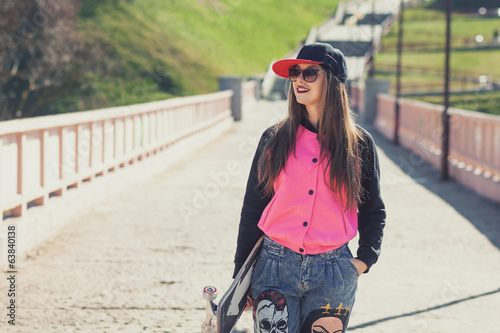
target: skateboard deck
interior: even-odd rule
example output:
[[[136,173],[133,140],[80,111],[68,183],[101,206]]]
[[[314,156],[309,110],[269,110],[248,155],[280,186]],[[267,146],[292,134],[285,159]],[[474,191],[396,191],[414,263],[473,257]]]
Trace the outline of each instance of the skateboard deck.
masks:
[[[258,241],[251,252],[230,286],[216,307],[216,314],[217,318],[216,329],[216,333],[230,333],[234,327],[244,310],[247,302],[247,296],[250,292],[251,283],[253,271],[257,260],[264,237],[262,236]],[[212,292],[216,293],[216,289],[214,287],[206,286],[204,292],[212,290]],[[216,294],[209,301],[209,307],[215,308],[215,306],[211,300],[215,299]]]
[[[230,333],[243,312],[247,302],[247,296],[250,292],[251,282],[253,272],[263,239],[263,237],[261,237],[256,244],[229,288],[219,302],[217,312],[217,333]]]

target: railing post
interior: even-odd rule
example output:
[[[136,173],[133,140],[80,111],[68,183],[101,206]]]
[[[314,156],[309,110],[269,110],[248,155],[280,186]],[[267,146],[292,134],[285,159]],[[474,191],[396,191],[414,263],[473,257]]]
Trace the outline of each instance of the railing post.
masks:
[[[233,95],[231,99],[231,105],[232,115],[235,121],[240,121],[242,118],[242,90],[243,78],[239,76],[233,75],[223,76],[218,78],[219,87],[219,91],[228,90],[233,90]]]
[[[389,93],[390,82],[389,80],[370,78],[365,79],[364,99],[363,97],[364,104],[358,106],[360,115],[360,120],[365,123],[371,124],[375,121],[377,114],[377,93]]]
[[[400,108],[401,86],[402,63],[403,43],[403,38],[404,6],[404,2],[405,1],[401,0],[400,6],[398,34],[397,68],[396,83],[396,94],[395,113],[394,136],[393,140],[396,145],[399,145],[399,137],[400,115]]]
[[[441,180],[449,180],[448,154],[449,156],[449,146],[450,118],[448,113],[449,103],[449,96],[450,74],[450,52],[451,24],[451,0],[446,0],[446,37],[445,60],[445,75],[444,98],[444,108],[442,116],[443,132],[442,136],[441,159]]]
[[[256,100],[260,100],[262,97],[262,85],[264,77],[261,75],[257,75],[253,76],[250,76],[248,80],[255,81],[255,96]]]
[[[26,193],[25,175],[26,175],[25,169],[26,167],[23,162],[23,156],[25,147],[26,139],[26,133],[17,133],[17,142],[18,156],[17,166],[18,170],[17,175],[17,194],[21,196],[22,200],[21,204],[19,208],[13,210],[13,216],[22,216],[26,214],[27,208],[27,203],[24,196]]]

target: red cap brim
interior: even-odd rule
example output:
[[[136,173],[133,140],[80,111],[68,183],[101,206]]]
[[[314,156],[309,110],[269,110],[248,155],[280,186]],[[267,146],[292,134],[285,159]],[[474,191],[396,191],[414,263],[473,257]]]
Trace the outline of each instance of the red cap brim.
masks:
[[[288,79],[289,77],[288,69],[298,64],[321,64],[321,62],[302,59],[284,59],[276,62],[272,65],[272,69],[277,75]]]

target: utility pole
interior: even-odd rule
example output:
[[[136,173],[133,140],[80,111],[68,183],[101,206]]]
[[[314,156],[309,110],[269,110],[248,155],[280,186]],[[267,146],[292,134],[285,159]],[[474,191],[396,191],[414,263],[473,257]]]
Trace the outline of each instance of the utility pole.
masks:
[[[372,8],[372,14],[370,22],[371,26],[371,44],[370,51],[369,66],[368,77],[374,77],[375,75],[375,70],[374,53],[376,52],[375,45],[375,30],[377,23],[375,19],[375,1],[377,0],[371,0]]]
[[[398,46],[397,57],[397,63],[396,86],[396,92],[395,113],[394,136],[394,144],[399,145],[399,136],[400,114],[400,107],[401,85],[401,76],[402,56],[402,52],[403,44],[402,46],[403,34],[403,24],[404,18],[403,14],[404,10],[404,0],[401,0],[400,7],[398,37],[398,41],[397,48]]]
[[[449,180],[449,168],[448,163],[449,145],[450,118],[448,113],[449,103],[449,96],[450,74],[450,59],[451,21],[451,0],[446,0],[446,39],[445,62],[445,73],[444,96],[444,108],[442,116],[442,121],[443,131],[442,135],[441,164],[441,180]]]

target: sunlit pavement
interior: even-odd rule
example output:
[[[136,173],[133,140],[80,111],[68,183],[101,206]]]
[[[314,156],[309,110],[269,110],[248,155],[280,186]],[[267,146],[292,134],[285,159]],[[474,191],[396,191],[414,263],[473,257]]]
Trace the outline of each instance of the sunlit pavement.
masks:
[[[222,137],[150,181],[111,198],[70,223],[55,240],[45,244],[36,256],[22,260],[18,277],[18,314],[16,326],[8,326],[6,316],[0,323],[1,331],[15,332],[199,332],[205,313],[201,291],[206,284],[216,285],[221,295],[231,282],[234,252],[240,211],[250,164],[260,133],[279,118],[286,110],[286,102],[261,101],[244,112],[242,121]],[[382,190],[388,216],[382,256],[369,273],[360,277],[357,300],[351,319],[349,332],[496,332],[500,324],[498,313],[500,306],[500,205],[491,203],[456,183],[439,181],[439,172],[415,155],[380,136],[368,125],[378,145],[382,174]],[[236,328],[240,331],[254,331],[250,313],[245,313]],[[354,253],[357,245],[354,240],[350,245]],[[0,293],[5,298],[8,292],[4,288]]]

